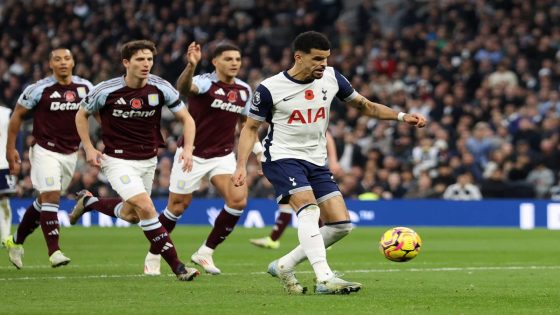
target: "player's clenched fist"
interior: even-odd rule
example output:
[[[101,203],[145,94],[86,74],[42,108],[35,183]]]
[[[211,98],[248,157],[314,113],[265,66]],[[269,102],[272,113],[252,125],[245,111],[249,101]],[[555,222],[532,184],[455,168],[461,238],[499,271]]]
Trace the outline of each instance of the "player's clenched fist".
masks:
[[[416,126],[420,128],[422,128],[426,126],[426,118],[422,115],[417,113],[413,113],[411,114],[407,114],[403,117],[404,121],[405,122],[410,125]]]

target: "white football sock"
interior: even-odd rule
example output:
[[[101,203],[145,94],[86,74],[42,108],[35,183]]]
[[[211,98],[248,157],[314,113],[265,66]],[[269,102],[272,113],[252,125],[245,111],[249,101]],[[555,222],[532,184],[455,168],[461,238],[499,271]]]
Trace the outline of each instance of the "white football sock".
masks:
[[[319,281],[327,280],[333,276],[333,272],[328,265],[326,258],[326,250],[325,250],[323,238],[319,230],[318,222],[320,215],[320,208],[315,204],[311,204],[306,206],[305,206],[298,211],[298,238],[301,246],[314,270],[318,280]]]
[[[115,206],[114,210],[114,214],[116,218],[122,219],[120,215],[121,213],[121,211],[124,205],[124,202],[121,202]]]
[[[11,233],[12,211],[9,200],[9,198],[4,198],[0,199],[0,240],[5,240]]]
[[[210,248],[204,244],[207,244],[205,243],[198,249],[197,253],[203,255],[213,255],[214,249]]]
[[[348,221],[340,221],[342,222],[331,223],[320,228],[319,230],[323,238],[325,248],[330,246],[349,234],[352,229],[352,224]],[[289,253],[279,259],[279,265],[282,265],[289,270],[294,269],[296,265],[304,261],[307,257],[301,245],[299,245]]]

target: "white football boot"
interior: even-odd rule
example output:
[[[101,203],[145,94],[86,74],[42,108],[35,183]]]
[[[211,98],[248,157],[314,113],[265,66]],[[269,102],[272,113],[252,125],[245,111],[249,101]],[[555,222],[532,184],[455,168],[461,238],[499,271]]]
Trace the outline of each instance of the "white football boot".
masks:
[[[217,275],[221,274],[221,270],[215,266],[214,262],[213,261],[212,255],[203,254],[199,254],[197,250],[191,257],[191,261],[196,264],[202,267],[208,274]]]
[[[323,281],[316,281],[315,292],[318,294],[349,294],[353,292],[357,292],[361,289],[362,285],[361,283],[353,282],[346,281],[335,276],[327,280]]]
[[[278,259],[269,264],[267,272],[272,276],[278,278],[282,283],[286,291],[291,294],[305,294],[307,290],[307,287],[303,287],[299,282],[295,276],[294,270],[287,270],[278,265]]]
[[[49,261],[50,261],[52,267],[55,268],[61,266],[66,265],[70,263],[71,259],[67,257],[59,250],[57,250],[49,257]]]

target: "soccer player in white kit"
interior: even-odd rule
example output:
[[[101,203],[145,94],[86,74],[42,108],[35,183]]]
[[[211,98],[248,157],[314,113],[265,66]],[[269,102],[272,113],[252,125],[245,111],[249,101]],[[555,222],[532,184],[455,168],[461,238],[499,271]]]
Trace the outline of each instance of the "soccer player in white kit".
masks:
[[[12,211],[9,196],[16,192],[16,184],[17,180],[16,176],[10,174],[9,165],[5,157],[7,138],[7,132],[11,111],[8,107],[0,106],[0,239],[2,243],[6,242],[10,235],[12,218]]]
[[[281,246],[279,240],[283,234],[287,226],[291,223],[293,210],[291,208],[288,204],[280,204],[278,209],[279,213],[276,219],[271,232],[269,236],[249,240],[251,244],[262,248],[277,249]],[[337,177],[344,172],[338,162],[338,158],[335,145],[334,140],[330,132],[327,131],[326,135],[327,139],[327,148],[328,166],[332,173]],[[319,223],[322,227],[322,222]]]
[[[238,148],[237,168],[232,178],[235,185],[244,185],[247,176],[246,163],[261,123],[266,120],[270,126],[263,143],[265,149],[262,160],[263,173],[274,186],[278,204],[289,203],[298,216],[298,237],[300,245],[289,253],[269,264],[268,273],[279,278],[288,292],[298,294],[307,292],[295,277],[295,267],[306,259],[311,263],[317,279],[315,289],[316,294],[346,294],[358,291],[362,284],[341,279],[334,274],[327,262],[325,248],[340,240],[350,232],[352,227],[344,200],[326,164],[326,132],[329,120],[331,102],[335,96],[350,106],[356,107],[364,115],[383,120],[395,120],[423,128],[427,122],[421,114],[398,113],[383,105],[369,101],[354,90],[346,78],[326,63],[330,53],[330,41],[320,33],[311,31],[299,34],[293,42],[294,64],[290,69],[265,80],[257,87],[247,121],[241,132]],[[318,225],[319,217],[325,224],[321,229]]]

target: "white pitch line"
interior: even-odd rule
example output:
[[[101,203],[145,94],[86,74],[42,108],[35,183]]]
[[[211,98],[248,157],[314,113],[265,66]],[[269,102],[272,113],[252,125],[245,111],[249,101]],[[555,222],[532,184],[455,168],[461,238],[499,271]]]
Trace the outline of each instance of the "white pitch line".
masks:
[[[466,271],[470,272],[475,271],[498,271],[521,270],[555,270],[560,269],[560,266],[487,266],[485,267],[455,267],[433,268],[384,269],[368,269],[348,270],[340,271],[343,273],[381,273],[404,272],[449,272]],[[82,279],[104,279],[149,277],[141,274],[115,275],[105,275],[90,275],[68,276],[50,276],[28,277],[12,277],[0,278],[0,282],[5,281],[24,281],[47,280],[59,280]],[[262,275],[267,274],[265,272],[253,272],[249,273],[223,273],[222,276]],[[309,274],[314,272],[313,271],[302,271],[297,273]],[[169,274],[163,276],[174,276]]]

